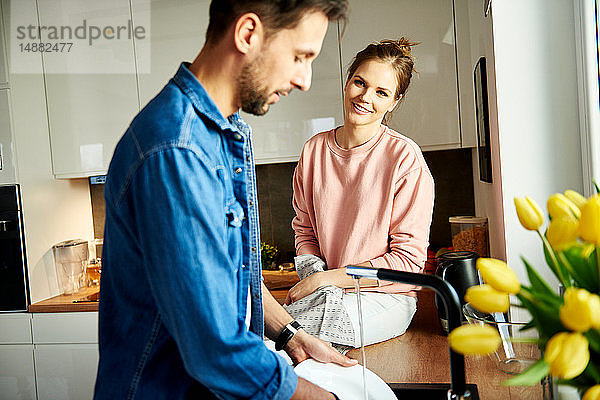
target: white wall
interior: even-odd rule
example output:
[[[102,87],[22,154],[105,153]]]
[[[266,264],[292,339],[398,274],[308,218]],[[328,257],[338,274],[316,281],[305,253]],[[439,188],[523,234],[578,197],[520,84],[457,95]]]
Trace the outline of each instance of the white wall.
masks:
[[[507,0],[493,2],[493,29],[497,99],[499,153],[502,182],[501,191],[505,222],[507,262],[517,271],[523,281],[526,272],[519,256],[524,256],[548,278],[552,275],[545,266],[541,244],[537,236],[521,227],[514,209],[513,198],[527,195],[537,201],[545,209],[546,198],[553,193],[571,189],[582,191],[583,185],[579,125],[574,17],[573,2],[564,0]]]
[[[59,294],[52,251],[52,245],[64,240],[76,238],[89,239],[93,237],[93,228],[89,190],[86,179],[64,180],[56,180],[53,176],[43,80],[40,74],[14,74],[11,69],[10,80],[12,100],[13,123],[17,170],[17,181],[21,186],[27,257],[32,302],[36,302]],[[2,0],[3,19],[6,27],[9,28],[9,0]],[[31,7],[31,12],[35,13],[35,2],[31,0],[19,0],[28,2]]]

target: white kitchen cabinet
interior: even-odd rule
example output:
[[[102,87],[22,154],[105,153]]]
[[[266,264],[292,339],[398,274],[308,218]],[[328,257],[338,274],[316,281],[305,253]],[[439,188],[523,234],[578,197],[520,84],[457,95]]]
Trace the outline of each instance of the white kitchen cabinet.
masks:
[[[64,399],[69,400],[92,399],[98,363],[98,312],[70,312],[68,313],[34,313],[32,317],[32,328],[37,389],[38,399]]]
[[[72,400],[84,400],[93,398],[93,394],[99,357],[97,344],[36,344],[34,348],[35,365],[38,400],[53,400],[57,399]]]
[[[294,162],[298,160],[304,143],[315,134],[332,128],[343,123],[342,89],[340,77],[340,65],[337,24],[330,24],[320,54],[313,63],[312,85],[308,92],[292,91],[290,95],[281,99],[278,103],[271,105],[268,113],[262,116],[254,116],[242,112],[243,119],[252,127],[252,137],[256,164],[283,162]]]
[[[16,166],[14,156],[14,152],[15,148],[14,139],[12,132],[11,113],[10,88],[0,89],[0,184],[11,184],[16,183]]]
[[[135,40],[139,78],[139,90],[142,107],[161,90],[168,81],[176,72],[181,62],[185,61],[192,62],[202,47],[208,25],[208,13],[210,0],[131,0],[134,24],[138,26],[149,20],[152,30],[151,42]]]
[[[299,93],[295,91],[289,96],[273,106],[265,116],[255,117],[244,113],[243,117],[252,127],[256,163],[297,161],[303,145],[308,138],[322,130],[329,129],[342,122],[342,115],[339,52],[337,37],[337,24],[331,24],[320,55],[313,64],[313,82],[309,93]],[[140,98],[142,105],[155,96],[174,74],[182,61],[193,61],[203,45],[208,24],[208,15],[209,1],[178,0],[152,0],[149,5],[146,0],[132,0],[132,6],[134,21],[145,20],[149,11],[151,16],[152,38],[149,51],[152,56],[149,66],[143,59],[138,58]],[[136,40],[136,54],[144,55],[147,50],[139,47],[148,45]]]
[[[423,150],[435,150],[462,147],[459,120],[459,108],[457,84],[457,63],[455,51],[455,30],[452,0],[393,0],[376,0],[370,1],[350,0],[351,13],[349,23],[341,44],[341,56],[344,68],[344,82],[346,70],[355,54],[372,42],[384,39],[397,39],[403,36],[414,42],[421,42],[412,49],[416,60],[415,67],[417,71],[413,76],[405,97],[395,111],[389,125],[394,129],[416,141]]]
[[[48,113],[54,175],[58,178],[72,178],[106,173],[115,145],[139,109],[133,42],[132,37],[128,40],[97,41],[93,44],[94,52],[81,54],[74,50],[87,44],[75,42],[71,52],[55,52],[43,53]],[[129,0],[111,0],[100,2],[89,0],[66,0],[58,4],[53,0],[38,0],[40,25],[80,27],[85,19],[88,26],[126,26],[131,18]],[[98,73],[100,68],[107,73]],[[49,40],[43,36],[42,41]]]
[[[8,313],[4,314],[0,314],[0,345],[5,344],[32,344],[31,318],[31,314],[25,313]]]
[[[0,400],[12,400],[16,399],[31,400],[36,400],[36,389],[33,354],[33,344],[23,345],[14,344],[6,345],[2,344],[0,347]]]
[[[6,314],[0,314],[0,400],[25,399],[35,399],[35,380],[31,326],[31,315],[27,313],[8,313]]]
[[[32,326],[33,340],[35,344],[77,343],[98,343],[98,312],[69,312],[67,313],[33,313]]]

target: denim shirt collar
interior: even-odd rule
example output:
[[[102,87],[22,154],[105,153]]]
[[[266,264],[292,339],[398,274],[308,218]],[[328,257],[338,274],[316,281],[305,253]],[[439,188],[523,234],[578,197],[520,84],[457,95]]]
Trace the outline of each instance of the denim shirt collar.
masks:
[[[176,84],[189,98],[197,111],[205,116],[216,124],[222,131],[227,132],[238,133],[247,138],[250,134],[251,130],[248,124],[239,116],[239,111],[226,118],[222,114],[212,99],[203,86],[193,73],[189,69],[190,63],[183,61],[173,79]]]

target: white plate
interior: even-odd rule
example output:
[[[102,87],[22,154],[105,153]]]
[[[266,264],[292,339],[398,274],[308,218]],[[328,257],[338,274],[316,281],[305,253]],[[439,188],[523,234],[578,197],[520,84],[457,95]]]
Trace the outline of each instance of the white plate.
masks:
[[[302,362],[295,367],[297,375],[329,391],[334,393],[342,400],[364,400],[363,381],[363,369],[361,365],[357,365],[350,367],[344,367],[331,363],[322,363],[309,359]],[[391,389],[381,378],[367,368],[366,373],[368,400],[398,400]]]

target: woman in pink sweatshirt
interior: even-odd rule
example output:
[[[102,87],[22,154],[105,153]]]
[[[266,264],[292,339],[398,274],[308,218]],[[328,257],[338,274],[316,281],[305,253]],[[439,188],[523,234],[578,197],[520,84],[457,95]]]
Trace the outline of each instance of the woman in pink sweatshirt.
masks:
[[[297,262],[317,257],[326,262],[326,270],[314,273],[303,279],[289,291],[286,303],[291,304],[312,294],[326,286],[346,289],[339,303],[345,310],[353,328],[354,343],[344,343],[353,347],[360,347],[357,302],[353,279],[345,274],[345,265],[358,265],[421,273],[425,264],[434,197],[434,182],[421,151],[413,141],[383,124],[391,111],[395,108],[406,92],[413,72],[412,43],[402,38],[372,43],[356,55],[349,69],[344,90],[344,124],[332,130],[317,134],[306,143],[294,174],[293,185],[293,204],[296,214],[292,224],[295,234]],[[361,299],[364,321],[365,344],[371,344],[395,337],[405,332],[416,310],[416,288],[410,285],[361,279]],[[297,311],[295,317],[301,322],[313,321],[316,316],[302,318],[304,311]],[[319,328],[324,331],[338,320],[337,316]],[[324,338],[335,343],[331,335],[323,334]]]

